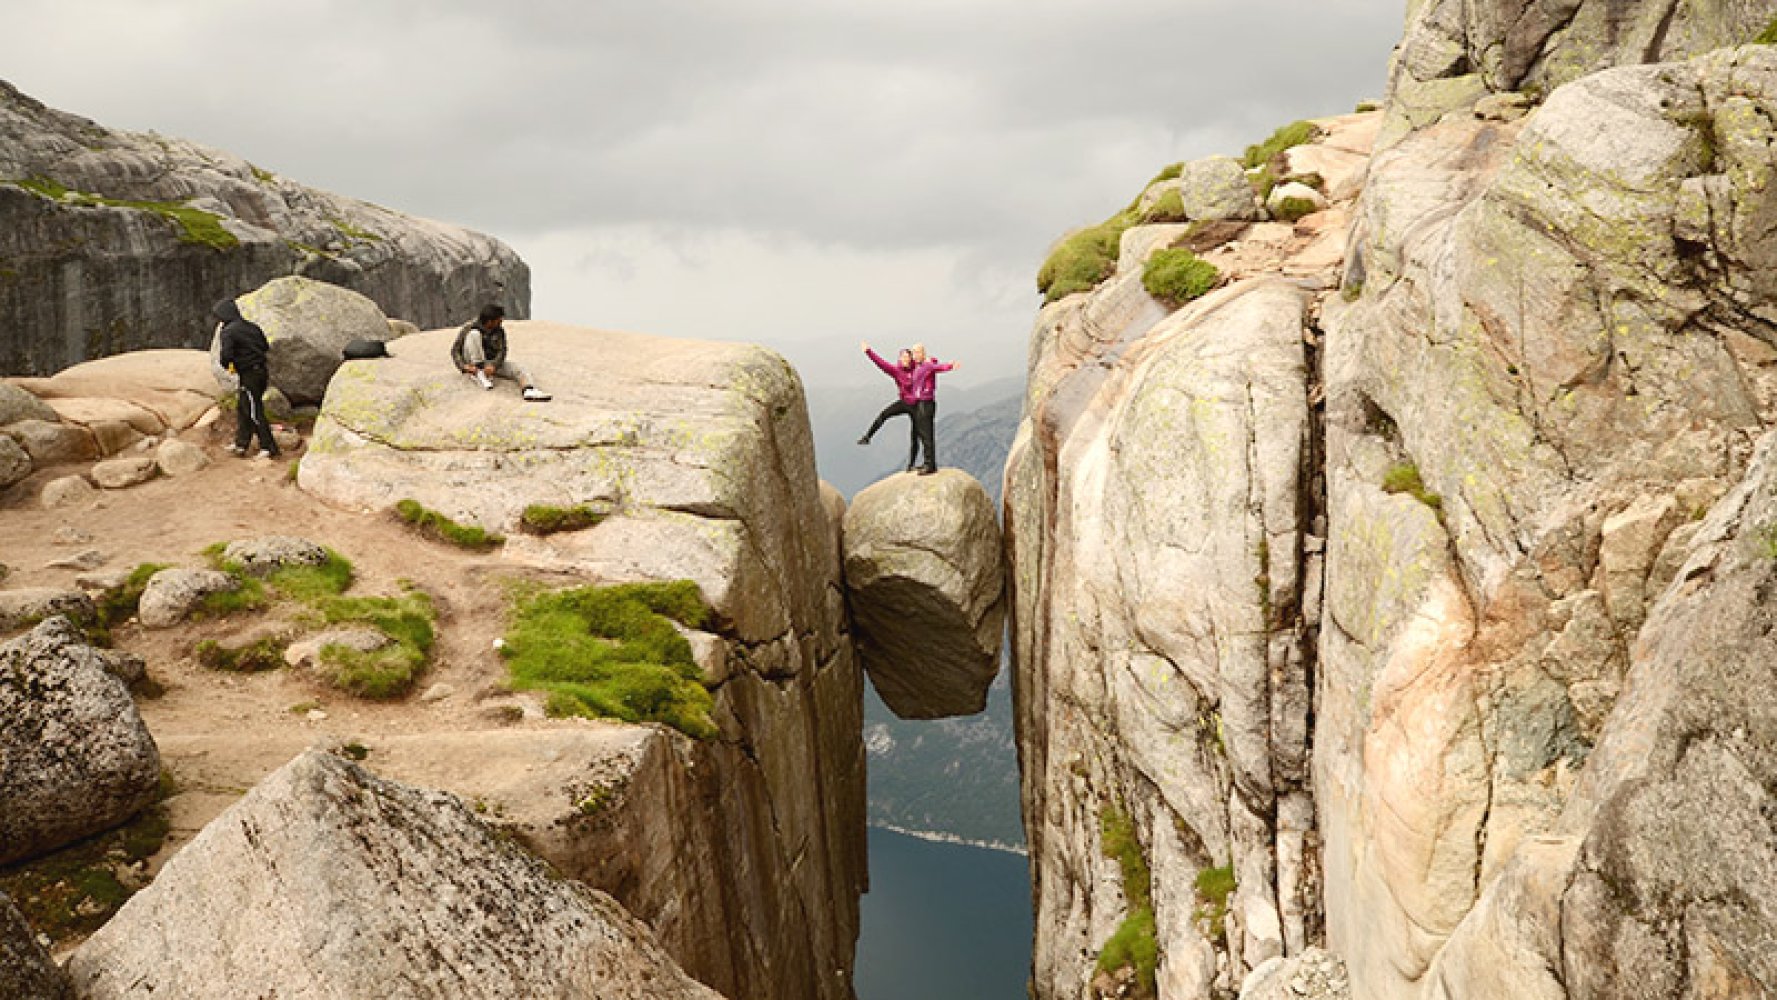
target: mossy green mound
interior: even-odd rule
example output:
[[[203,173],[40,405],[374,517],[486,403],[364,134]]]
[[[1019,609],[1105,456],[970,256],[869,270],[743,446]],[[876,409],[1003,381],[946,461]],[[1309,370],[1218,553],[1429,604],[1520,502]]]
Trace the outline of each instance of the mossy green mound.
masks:
[[[1148,259],[1143,269],[1143,284],[1151,295],[1176,306],[1190,301],[1213,289],[1221,279],[1220,270],[1188,249],[1174,248],[1157,252]]]
[[[1272,210],[1273,217],[1279,221],[1292,223],[1319,210],[1315,202],[1307,198],[1293,197],[1285,197],[1280,199],[1276,207]]]
[[[531,505],[526,507],[519,518],[521,527],[527,534],[544,535],[595,527],[609,515],[584,504],[567,507],[544,505]]]
[[[1758,36],[1754,40],[1754,44],[1769,45],[1777,45],[1777,18],[1774,18]]]
[[[1248,147],[1244,156],[1244,165],[1250,169],[1265,166],[1286,150],[1312,141],[1318,134],[1318,129],[1311,122],[1300,120],[1280,127],[1266,140]]]
[[[1441,511],[1442,505],[1441,495],[1430,491],[1425,485],[1416,466],[1411,463],[1397,463],[1385,472],[1382,484],[1383,492],[1391,494],[1408,494],[1435,511]]]
[[[425,669],[435,638],[436,613],[429,595],[422,591],[411,590],[397,597],[329,597],[318,601],[318,610],[328,625],[368,625],[392,640],[388,645],[367,652],[334,643],[322,647],[318,655],[330,684],[346,692],[369,699],[393,699],[408,692]]]
[[[514,689],[548,692],[547,709],[553,715],[615,718],[630,722],[658,721],[700,740],[717,733],[709,714],[714,706],[688,642],[672,623],[698,629],[710,615],[694,582],[676,582],[575,588],[538,594],[520,599],[504,646]]]
[[[1146,223],[1172,222],[1185,221],[1187,217],[1184,207],[1181,193],[1176,188],[1165,192],[1147,209],[1143,212],[1142,221]]]
[[[462,525],[442,514],[424,507],[415,500],[403,499],[396,504],[395,511],[400,520],[419,531],[422,535],[450,544],[474,550],[484,550],[497,547],[504,542],[504,538],[496,533],[491,533],[477,526]]]
[[[1037,279],[1037,289],[1045,296],[1045,302],[1053,302],[1072,294],[1092,290],[1115,273],[1122,234],[1140,220],[1133,210],[1126,210],[1099,224],[1076,232],[1061,242],[1040,268]]]

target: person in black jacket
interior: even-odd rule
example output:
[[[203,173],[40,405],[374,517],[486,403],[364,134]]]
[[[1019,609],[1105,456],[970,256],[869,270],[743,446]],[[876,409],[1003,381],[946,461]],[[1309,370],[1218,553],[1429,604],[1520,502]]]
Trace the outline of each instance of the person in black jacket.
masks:
[[[261,447],[255,458],[276,458],[281,454],[265,411],[263,399],[269,383],[268,361],[269,345],[262,328],[244,318],[233,299],[225,299],[215,305],[212,312],[221,323],[219,334],[219,362],[238,378],[236,440],[230,450],[237,456],[244,456],[256,433]]]

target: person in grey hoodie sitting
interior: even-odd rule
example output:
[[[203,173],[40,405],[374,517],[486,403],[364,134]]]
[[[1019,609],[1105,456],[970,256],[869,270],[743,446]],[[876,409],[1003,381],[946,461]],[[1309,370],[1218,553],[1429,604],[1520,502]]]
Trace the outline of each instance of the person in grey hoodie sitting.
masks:
[[[484,389],[494,389],[493,379],[497,377],[520,383],[522,398],[527,401],[545,402],[551,399],[551,395],[537,388],[527,372],[508,359],[506,334],[503,327],[504,309],[499,304],[489,304],[481,310],[477,319],[461,327],[452,348],[452,358],[459,370],[475,377]]]
[[[254,458],[277,458],[280,452],[264,407],[263,398],[269,384],[268,354],[270,345],[262,329],[243,317],[234,299],[225,299],[213,306],[213,315],[220,321],[218,362],[238,379],[237,398],[237,427],[235,441],[229,451],[243,457],[254,436],[258,437],[260,448]]]

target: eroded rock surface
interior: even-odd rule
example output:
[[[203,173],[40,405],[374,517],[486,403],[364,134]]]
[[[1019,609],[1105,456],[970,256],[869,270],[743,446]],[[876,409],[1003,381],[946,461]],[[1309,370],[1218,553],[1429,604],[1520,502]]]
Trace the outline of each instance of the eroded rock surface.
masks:
[[[947,468],[929,476],[899,475],[881,481],[858,493],[844,516],[845,575],[848,599],[858,632],[863,663],[884,703],[902,719],[928,719],[977,714],[985,707],[988,687],[998,672],[1006,613],[1001,537],[995,513],[983,486],[966,473]]]
[[[332,755],[310,750],[277,771],[209,825],[69,961],[69,971],[84,998],[172,995],[193,998],[257,995],[302,998],[349,996],[579,997],[607,1000],[715,1000],[716,994],[684,974],[644,927],[607,896],[559,877],[485,826],[456,798],[384,781]]]
[[[108,672],[105,660],[65,618],[57,617],[0,646],[0,774],[0,865],[34,857],[123,822],[155,799],[160,777],[160,756],[122,681]]]

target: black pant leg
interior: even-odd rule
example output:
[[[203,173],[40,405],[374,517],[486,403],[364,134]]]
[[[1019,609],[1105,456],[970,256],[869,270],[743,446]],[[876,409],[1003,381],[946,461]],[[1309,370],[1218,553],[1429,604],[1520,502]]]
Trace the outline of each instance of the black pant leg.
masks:
[[[264,406],[263,397],[268,387],[268,376],[263,373],[241,375],[241,386],[237,403],[239,408],[237,430],[237,445],[244,449],[253,435],[257,435],[261,449],[275,455],[279,450]]]
[[[918,443],[923,445],[925,456],[924,464],[926,468],[936,469],[937,465],[935,446],[935,415],[936,405],[934,400],[925,400],[916,404],[913,420]]]
[[[885,422],[894,416],[905,415],[911,417],[912,409],[904,402],[897,400],[884,408],[877,416],[864,436],[866,440],[873,437]]]
[[[251,442],[255,429],[253,418],[255,404],[253,394],[246,379],[239,379],[237,390],[237,425],[234,446],[237,450],[244,450]]]

